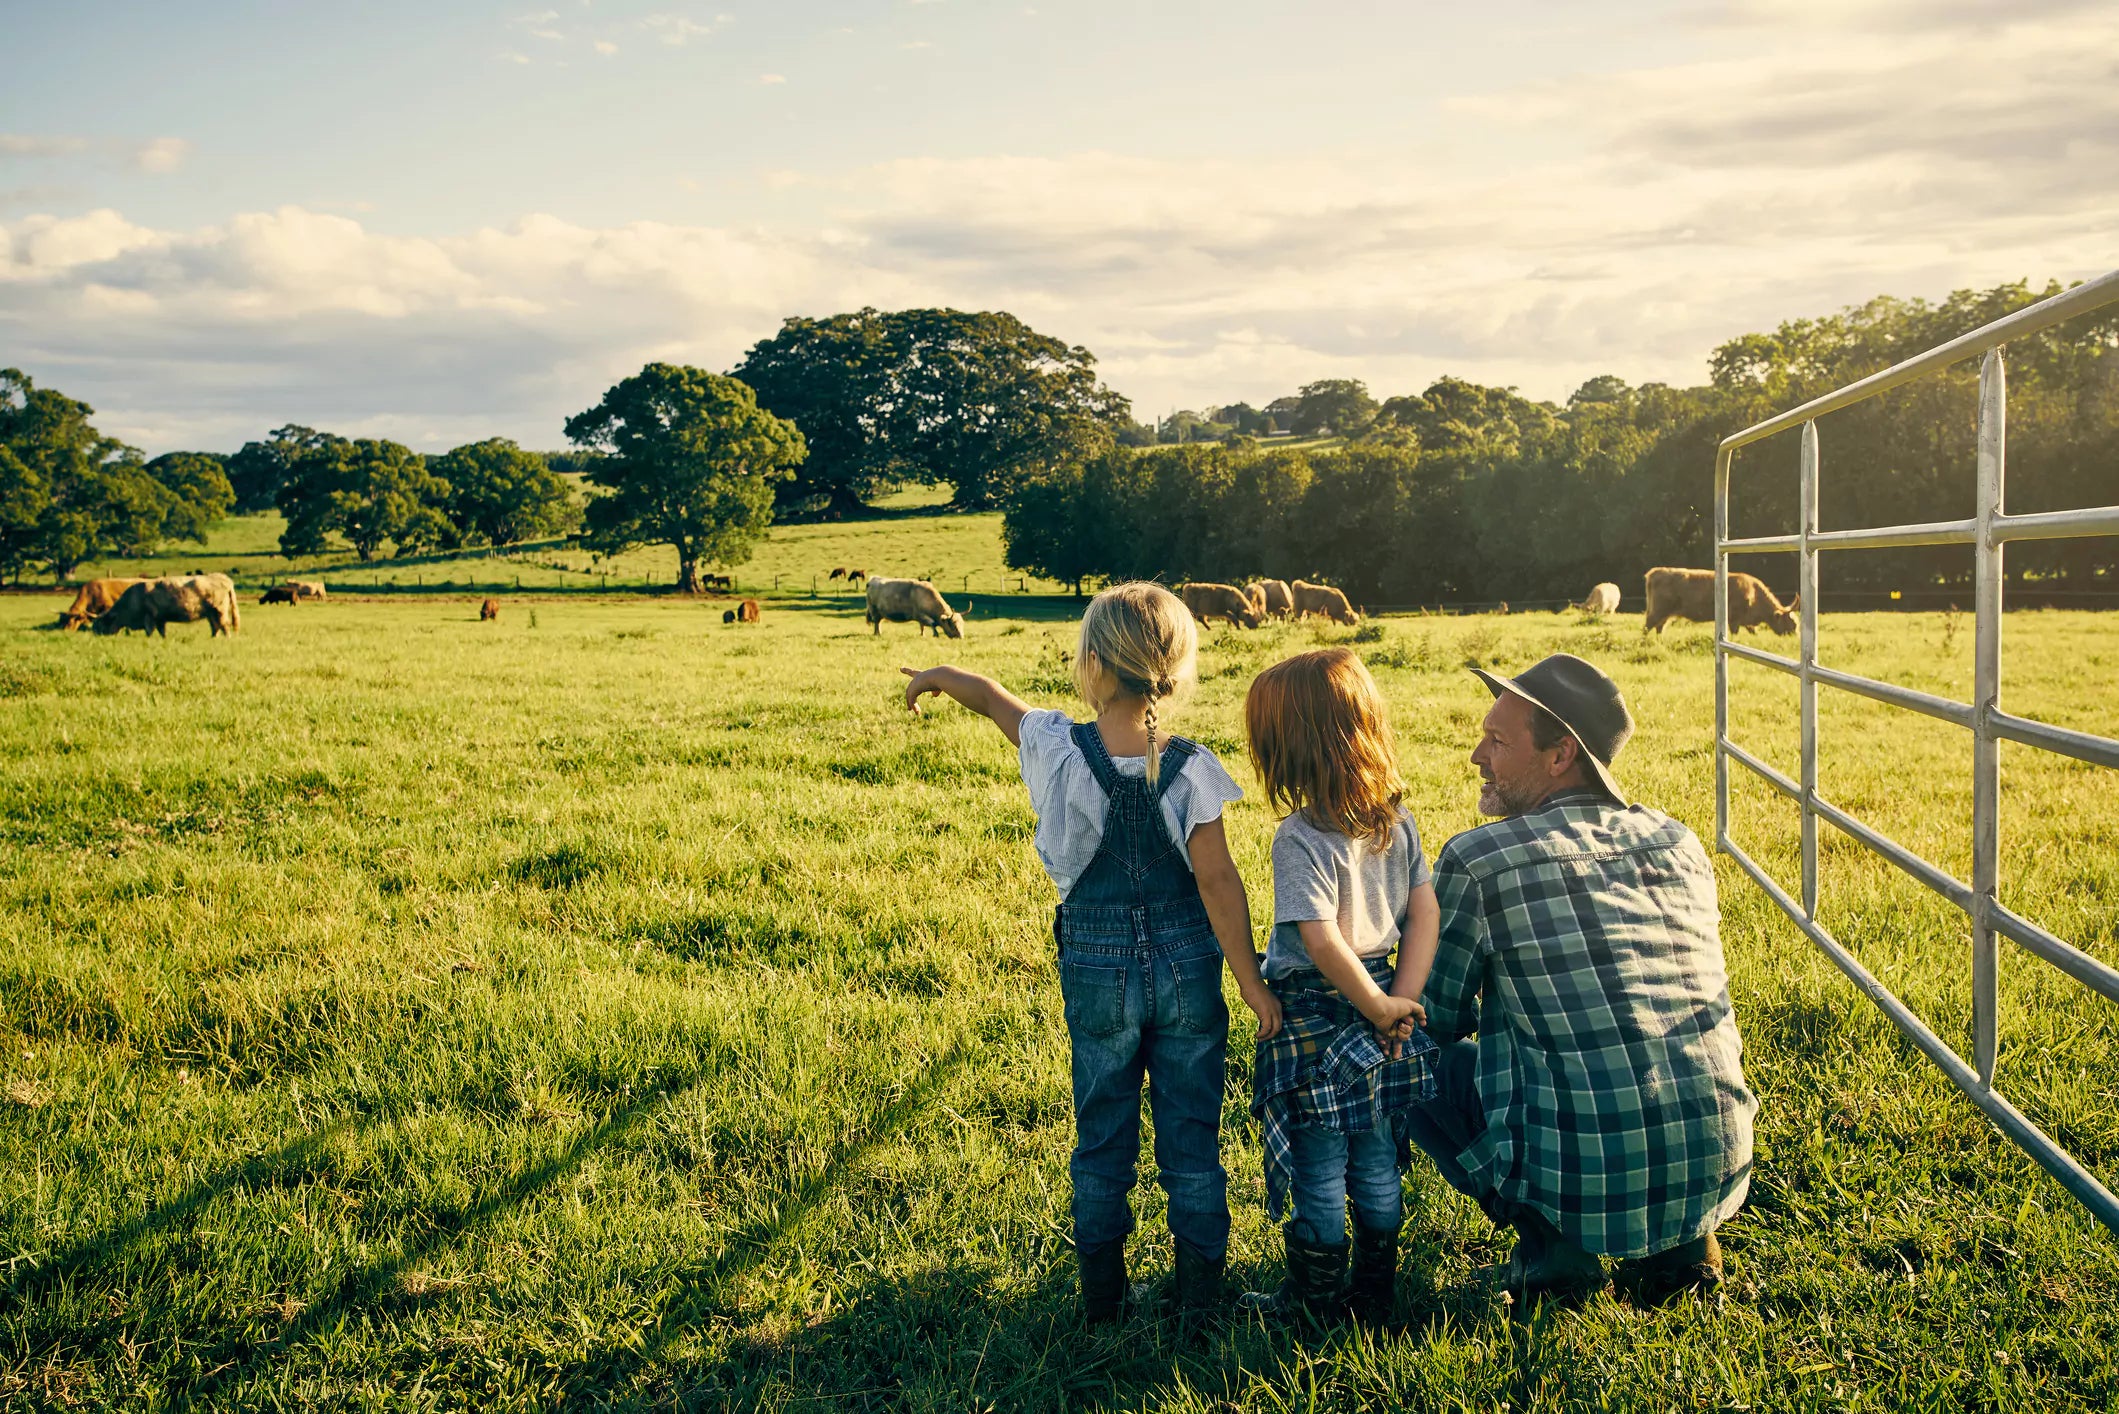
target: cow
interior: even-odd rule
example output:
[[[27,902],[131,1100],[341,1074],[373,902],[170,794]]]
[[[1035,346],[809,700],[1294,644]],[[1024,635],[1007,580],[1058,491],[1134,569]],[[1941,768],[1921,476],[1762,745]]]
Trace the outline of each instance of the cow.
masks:
[[[1310,583],[1299,579],[1292,582],[1291,589],[1293,613],[1299,619],[1311,614],[1318,614],[1336,623],[1350,625],[1358,623],[1361,617],[1350,605],[1343,592],[1335,587]]]
[[[737,606],[736,613],[737,621],[745,623],[755,623],[760,621],[761,612],[759,602],[753,598],[746,598]]]
[[[722,617],[722,622],[726,625],[732,624],[736,622],[737,616],[735,609],[724,610]]]
[[[707,591],[732,592],[732,578],[726,575],[707,574],[701,577],[703,586]]]
[[[264,605],[277,604],[297,604],[301,597],[297,592],[295,586],[289,584],[279,586],[266,590],[259,599],[259,603]]]
[[[480,622],[497,620],[500,609],[497,599],[487,598],[482,602],[479,613]]]
[[[1248,586],[1246,591],[1264,616],[1283,619],[1290,617],[1293,612],[1293,598],[1287,582],[1274,579],[1258,580]]]
[[[291,589],[297,599],[311,598],[322,599],[327,597],[326,585],[321,581],[287,581],[284,587]]]
[[[956,639],[963,638],[963,614],[952,610],[930,581],[876,577],[865,579],[866,617],[874,633],[879,635],[881,621],[901,622],[912,621],[934,633]],[[973,606],[967,600],[965,613]]]
[[[1644,577],[1647,599],[1643,630],[1659,632],[1670,619],[1679,618],[1711,623],[1714,618],[1714,571],[1704,569],[1659,567],[1650,569]],[[1800,595],[1783,606],[1764,583],[1748,573],[1734,572],[1728,575],[1728,605],[1729,627],[1732,632],[1766,626],[1782,637],[1796,631]]]
[[[827,578],[831,581],[836,581],[846,577],[848,571],[843,567],[834,567],[830,572]]]
[[[1258,627],[1264,617],[1261,608],[1243,591],[1226,584],[1199,582],[1180,584],[1177,589],[1178,596],[1199,623],[1204,627],[1217,617],[1223,619],[1233,626],[1249,629]]]
[[[868,577],[867,573],[864,569],[854,568],[848,568],[844,573],[849,586],[857,581],[865,583]]]
[[[147,581],[139,578],[100,578],[84,582],[70,606],[59,615],[59,627],[65,631],[74,631],[89,625],[95,619],[109,611],[129,587]]]
[[[1620,589],[1612,582],[1601,582],[1593,587],[1583,601],[1572,606],[1594,617],[1617,612],[1621,598]]]
[[[94,631],[100,635],[136,630],[166,637],[166,623],[207,620],[212,636],[237,633],[240,627],[240,612],[232,580],[222,574],[197,575],[138,581],[125,590],[111,610],[94,620]]]

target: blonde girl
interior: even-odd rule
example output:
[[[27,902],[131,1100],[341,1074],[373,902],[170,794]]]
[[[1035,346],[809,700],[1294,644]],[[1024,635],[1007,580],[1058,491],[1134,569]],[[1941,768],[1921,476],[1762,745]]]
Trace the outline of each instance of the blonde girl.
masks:
[[[1279,1220],[1292,1189],[1294,1216],[1283,1229],[1288,1274],[1278,1291],[1246,1294],[1244,1305],[1272,1316],[1327,1316],[1350,1298],[1357,1316],[1384,1321],[1392,1305],[1401,1205],[1396,1127],[1412,1108],[1433,1096],[1433,1043],[1413,1025],[1425,1018],[1417,1003],[1436,953],[1439,913],[1415,822],[1403,804],[1392,738],[1376,683],[1352,649],[1331,647],[1284,660],[1257,676],[1247,695],[1245,714],[1250,753],[1270,801],[1285,814],[1273,843],[1274,924],[1263,970],[1284,1011],[1284,1027],[1259,1039],[1252,1108],[1263,1124],[1268,1215]],[[1347,1281],[1349,1198],[1355,1211],[1351,1282]]]
[[[1167,732],[1164,721],[1195,676],[1196,630],[1188,609],[1159,584],[1129,582],[1098,593],[1082,619],[1075,680],[1095,719],[1078,723],[1056,710],[1034,710],[994,680],[947,665],[907,673],[906,704],[915,712],[923,695],[944,694],[990,719],[1015,744],[1036,819],[1035,852],[1062,896],[1053,923],[1071,1052],[1077,1139],[1071,1162],[1073,1222],[1085,1316],[1094,1323],[1117,1320],[1129,1291],[1123,1245],[1135,1225],[1128,1198],[1136,1180],[1143,1080],[1154,1118],[1156,1161],[1176,1250],[1175,1296],[1180,1309],[1201,1309],[1218,1303],[1230,1223],[1218,1136],[1228,1020],[1220,976],[1225,961],[1266,1036],[1279,1026],[1279,1005],[1263,982],[1252,946],[1248,903],[1225,837],[1221,811],[1242,793],[1211,750]]]

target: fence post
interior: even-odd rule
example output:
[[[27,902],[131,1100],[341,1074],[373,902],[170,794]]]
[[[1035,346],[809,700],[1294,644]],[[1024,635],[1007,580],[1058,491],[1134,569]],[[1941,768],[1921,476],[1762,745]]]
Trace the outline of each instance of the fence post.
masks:
[[[1997,346],[1986,353],[1981,369],[1977,443],[1975,570],[1975,646],[1972,891],[1974,1061],[1981,1083],[1991,1089],[1994,1080],[1998,1037],[1997,1011],[1998,947],[1992,920],[1998,877],[1999,745],[1993,730],[1993,715],[1999,708],[2001,661],[2003,542],[1996,538],[1996,520],[2003,512],[2007,381],[2001,351]]]
[[[1818,910],[1817,773],[1817,685],[1815,681],[1817,612],[1817,552],[1810,539],[1818,529],[1819,444],[1815,420],[1804,422],[1801,435],[1798,593],[1801,599],[1799,620],[1801,743],[1801,876],[1804,913],[1815,922]]]

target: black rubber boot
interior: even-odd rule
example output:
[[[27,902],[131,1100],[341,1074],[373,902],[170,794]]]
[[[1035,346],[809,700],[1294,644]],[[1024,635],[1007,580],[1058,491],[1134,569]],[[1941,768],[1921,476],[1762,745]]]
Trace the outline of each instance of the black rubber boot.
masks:
[[[1209,1258],[1183,1241],[1177,1241],[1176,1246],[1174,1285],[1175,1306],[1181,1315],[1204,1315],[1218,1310],[1222,1304],[1225,1255]]]
[[[1350,1244],[1317,1244],[1298,1236],[1292,1222],[1282,1228],[1286,1258],[1286,1276],[1275,1292],[1246,1292],[1239,1300],[1239,1307],[1273,1320],[1301,1318],[1319,1322],[1330,1320],[1343,1310],[1343,1284]]]
[[[1121,1318],[1129,1289],[1125,1267],[1124,1242],[1122,1238],[1091,1247],[1077,1249],[1084,1320],[1091,1325],[1113,1324]]]
[[[1496,1294],[1505,1292],[1520,1302],[1550,1297],[1561,1300],[1579,1300],[1603,1289],[1610,1281],[1599,1257],[1569,1240],[1540,1213],[1526,1205],[1515,1205],[1508,1216],[1519,1237],[1508,1262],[1475,1270],[1473,1284]]]
[[[1347,1292],[1350,1313],[1357,1321],[1374,1326],[1388,1326],[1394,1313],[1399,1232],[1397,1228],[1376,1230],[1368,1228],[1357,1220],[1354,1225],[1351,1272]]]

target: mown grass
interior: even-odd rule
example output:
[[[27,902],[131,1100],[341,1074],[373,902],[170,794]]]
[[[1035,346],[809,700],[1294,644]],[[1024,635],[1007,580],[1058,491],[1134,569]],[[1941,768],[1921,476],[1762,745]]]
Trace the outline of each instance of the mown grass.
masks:
[[[1064,705],[1069,625],[976,617],[962,644],[869,633],[850,604],[774,604],[755,628],[673,601],[510,603],[497,625],[443,599],[250,610],[240,638],[99,639],[44,631],[52,602],[0,598],[0,1403],[19,1408],[929,1408],[1056,1409],[2087,1408],[2119,1404],[2119,1249],[1938,1075],[1723,861],[1725,941],[1761,1122],[1753,1201],[1725,1231],[1732,1281],[1722,1304],[1641,1311],[1607,1299],[1518,1321],[1451,1288],[1507,1241],[1422,1167],[1410,1175],[1403,1332],[1304,1339],[1239,1323],[1198,1335],[1143,1320],[1109,1336],[1078,1325],[1067,1242],[1067,1048],[1049,956],[1049,889],[1028,848],[1032,822],[1005,742],[957,708],[906,718],[895,668],[948,656]],[[1640,796],[1710,830],[1712,660],[1699,625],[1643,640],[1637,622],[1545,614],[1210,633],[1182,727],[1240,765],[1238,704],[1258,667],[1315,641],[1357,641],[1392,701],[1414,804],[1431,845],[1476,822],[1467,752],[1486,700],[1464,662],[1519,668],[1556,647],[1594,657],[1621,678],[1641,724],[1622,771]],[[2005,761],[2008,899],[2107,960],[2118,960],[2119,812],[2109,777],[2019,752]],[[2003,1086],[2108,1180],[2119,1174],[2119,1076],[2112,1013],[2033,958],[2004,954]],[[1962,873],[1968,753],[1953,735],[1827,698],[1825,793]],[[1826,832],[1826,920],[1954,1043],[1969,1036],[1964,922]],[[2008,620],[2009,702],[2018,711],[2112,731],[2110,618],[2031,613]],[[1828,618],[1827,661],[1945,692],[1963,690],[1970,632],[1930,614]],[[1246,1107],[1249,1027],[1240,1009],[1226,1094],[1238,1282],[1278,1275]],[[1794,766],[1792,693],[1746,666],[1735,732],[1785,769]],[[1737,833],[1784,880],[1794,879],[1793,812],[1747,785],[1738,795]],[[1232,809],[1231,840],[1264,917],[1271,815],[1254,799]],[[1167,1271],[1156,1189],[1143,1185],[1136,1267]]]

